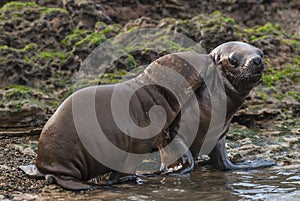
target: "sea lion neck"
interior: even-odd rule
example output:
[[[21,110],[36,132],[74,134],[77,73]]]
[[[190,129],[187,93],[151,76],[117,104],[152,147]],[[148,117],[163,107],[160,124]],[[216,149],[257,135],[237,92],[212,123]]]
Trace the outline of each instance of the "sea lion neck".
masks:
[[[223,81],[226,94],[226,95],[242,102],[247,96],[251,90],[251,88],[243,88],[235,86],[232,81],[233,79],[231,75],[228,75],[228,73],[226,73],[219,68],[217,68],[221,76],[221,78]]]

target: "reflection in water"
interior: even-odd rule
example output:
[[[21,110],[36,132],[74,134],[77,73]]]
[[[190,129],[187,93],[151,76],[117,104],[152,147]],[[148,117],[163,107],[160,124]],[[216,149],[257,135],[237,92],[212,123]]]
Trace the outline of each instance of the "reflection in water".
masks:
[[[207,167],[198,167],[188,176],[163,176],[142,178],[145,182],[141,185],[127,184],[118,185],[106,192],[107,197],[104,199],[119,200],[203,200],[225,201],[229,200],[300,200],[300,172],[299,167],[293,169],[289,169],[281,167],[272,168],[260,170],[242,171],[234,171],[222,172],[206,168]],[[95,198],[99,197],[103,198],[103,190],[91,191],[87,198]],[[114,196],[109,196],[110,194]]]
[[[238,195],[241,197],[253,200],[300,200],[300,176],[299,167],[294,169],[288,169],[281,167],[275,167],[277,168],[262,170],[258,170],[238,172],[233,172],[233,177],[235,178],[235,182],[231,184],[234,194]]]
[[[85,192],[73,193],[64,190],[54,185],[46,186],[39,195],[20,194],[15,195],[15,198],[21,198],[35,200],[34,198],[50,200],[66,199],[77,200],[124,200],[129,201],[158,200],[193,200],[217,201],[256,200],[284,201],[287,200],[291,201],[296,200],[300,200],[300,165],[296,166],[280,167],[280,166],[271,168],[247,171],[231,171],[223,172],[211,169],[208,167],[197,167],[188,175],[146,177],[142,177],[144,183],[140,185],[127,183],[110,187],[105,187],[102,189]]]

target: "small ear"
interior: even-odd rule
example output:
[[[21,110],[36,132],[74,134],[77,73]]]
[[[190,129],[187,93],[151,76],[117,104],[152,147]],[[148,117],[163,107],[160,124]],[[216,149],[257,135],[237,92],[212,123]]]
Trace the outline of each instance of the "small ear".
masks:
[[[220,56],[217,52],[213,51],[209,54],[209,55],[213,61],[215,65],[218,65],[220,61]]]

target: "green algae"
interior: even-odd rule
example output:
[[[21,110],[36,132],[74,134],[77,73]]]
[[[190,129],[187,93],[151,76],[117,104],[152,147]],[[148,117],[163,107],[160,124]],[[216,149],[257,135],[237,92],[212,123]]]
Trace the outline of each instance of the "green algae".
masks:
[[[11,11],[9,12],[16,10],[20,10],[27,7],[32,8],[39,8],[40,6],[34,2],[24,2],[26,3],[14,1],[13,2],[9,2],[5,4],[5,5],[1,7],[0,11]]]
[[[40,60],[49,61],[54,61],[58,63],[62,63],[68,58],[69,54],[58,50],[40,51],[38,49],[38,45],[34,44],[35,43],[31,43],[20,49],[13,48],[5,45],[0,47],[0,55],[9,55],[7,54],[15,55],[19,55],[20,58],[26,63],[35,67],[40,68],[39,62]],[[1,63],[5,60],[0,60]]]
[[[214,12],[209,15],[210,19],[211,18],[208,22],[207,20],[207,24],[216,25],[214,24],[219,24],[219,22],[222,22],[222,24],[235,24],[235,20],[234,19],[223,15],[224,14],[220,11],[214,11]]]
[[[26,2],[24,3],[20,2],[14,1],[6,4],[1,8],[0,9],[0,19],[6,21],[7,19],[12,20],[16,23],[19,19],[23,20],[32,21],[40,19],[40,15],[44,16],[55,15],[61,13],[68,17],[68,19],[71,19],[70,15],[68,14],[67,10],[60,8],[54,8],[44,7],[40,6],[34,2]],[[34,16],[33,18],[30,16]]]
[[[76,51],[75,50],[84,46],[93,47],[99,46],[101,44],[107,39],[105,35],[106,34],[113,31],[113,29],[109,28],[107,28],[99,32],[92,32],[88,30],[79,30],[77,29],[73,30],[73,33],[65,37],[61,42],[64,45],[71,47],[72,51]]]
[[[269,38],[270,37],[274,37],[280,39],[282,39],[284,34],[279,24],[273,24],[270,22],[268,22],[264,25],[259,25],[249,28],[242,29],[247,38],[248,37],[249,40],[254,42],[255,41],[265,40]]]
[[[27,15],[25,14],[27,13],[22,10],[27,8],[30,9],[34,9],[35,11],[39,11],[46,15],[47,15],[54,12],[60,12],[66,14],[68,14],[67,10],[60,8],[53,8],[45,7],[41,6],[34,2],[23,2],[14,1],[6,3],[4,6],[3,5],[0,9],[0,13],[1,15],[9,13],[16,11],[21,11],[19,12],[24,14],[22,15]]]
[[[93,45],[97,46],[104,42],[106,39],[106,37],[101,33],[92,33],[88,35],[86,35],[88,36],[73,45],[76,47],[76,46],[80,46],[84,44],[87,44],[89,46]]]
[[[69,46],[74,44],[80,41],[84,38],[89,34],[92,32],[88,30],[84,30],[74,29],[72,33],[71,34],[66,36],[61,42],[63,45]]]
[[[262,35],[271,34],[278,33],[276,34],[282,33],[281,28],[279,24],[273,24],[269,22],[265,23],[267,24],[261,26],[259,25],[260,26],[255,26],[251,28],[247,29],[248,28],[244,29],[244,32],[249,33],[253,33]]]
[[[36,58],[39,58],[45,60],[55,60],[57,59],[63,61],[67,58],[66,54],[60,51],[56,50],[51,50],[53,51],[47,51],[39,52],[36,56]]]
[[[129,69],[135,68],[137,65],[137,63],[133,56],[131,54],[127,54],[127,65]]]
[[[27,44],[25,47],[24,47],[20,49],[10,47],[6,45],[0,46],[0,54],[2,50],[3,51],[7,50],[13,52],[27,52],[35,50],[38,46],[39,45],[32,43]]]
[[[299,80],[300,74],[300,68],[292,64],[287,64],[279,70],[272,67],[270,67],[265,71],[268,71],[264,74],[263,75],[262,79],[265,84],[269,87],[274,86],[276,85],[278,81],[283,80],[284,80],[287,78],[294,82],[296,82],[298,78]]]
[[[281,101],[289,97],[297,101],[299,100],[299,93],[292,85],[294,82],[296,86],[298,81],[299,83],[300,75],[300,68],[296,66],[298,65],[292,64],[287,64],[280,68],[281,69],[276,69],[272,67],[269,67],[263,75],[262,77],[262,81],[265,86],[262,92],[262,88],[258,93],[262,98],[262,99],[266,101],[270,98],[274,98],[280,101]],[[283,87],[281,86],[289,86],[289,90],[284,90],[285,87],[281,88]]]
[[[232,125],[228,132],[226,136],[227,136],[226,138],[231,141],[236,141],[241,140],[247,138],[251,139],[252,143],[256,145],[261,145],[263,144],[261,138],[260,140],[259,134],[257,131],[250,129],[246,127],[241,127],[236,125]]]
[[[10,109],[16,109],[18,110],[23,108],[24,104],[27,104],[34,105],[40,108],[45,108],[48,106],[42,101],[38,99],[45,95],[45,92],[39,89],[33,88],[27,86],[21,85],[13,85],[6,87],[6,89],[4,95],[2,98],[1,104],[0,104],[2,107],[9,106]]]

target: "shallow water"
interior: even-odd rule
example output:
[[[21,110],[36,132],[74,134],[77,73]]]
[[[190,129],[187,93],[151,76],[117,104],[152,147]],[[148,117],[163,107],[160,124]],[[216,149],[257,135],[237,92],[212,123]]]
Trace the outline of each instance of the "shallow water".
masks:
[[[276,167],[259,170],[243,171],[232,171],[222,172],[211,169],[207,167],[196,167],[190,175],[176,176],[161,176],[142,178],[145,182],[139,185],[133,184],[129,184],[115,185],[106,189],[94,190],[89,192],[73,193],[66,196],[66,191],[52,192],[50,188],[34,198],[59,199],[70,199],[75,200],[79,199],[98,200],[125,200],[132,201],[136,200],[140,201],[145,200],[211,200],[215,201],[254,200],[300,200],[300,165],[293,165],[295,166]]]

